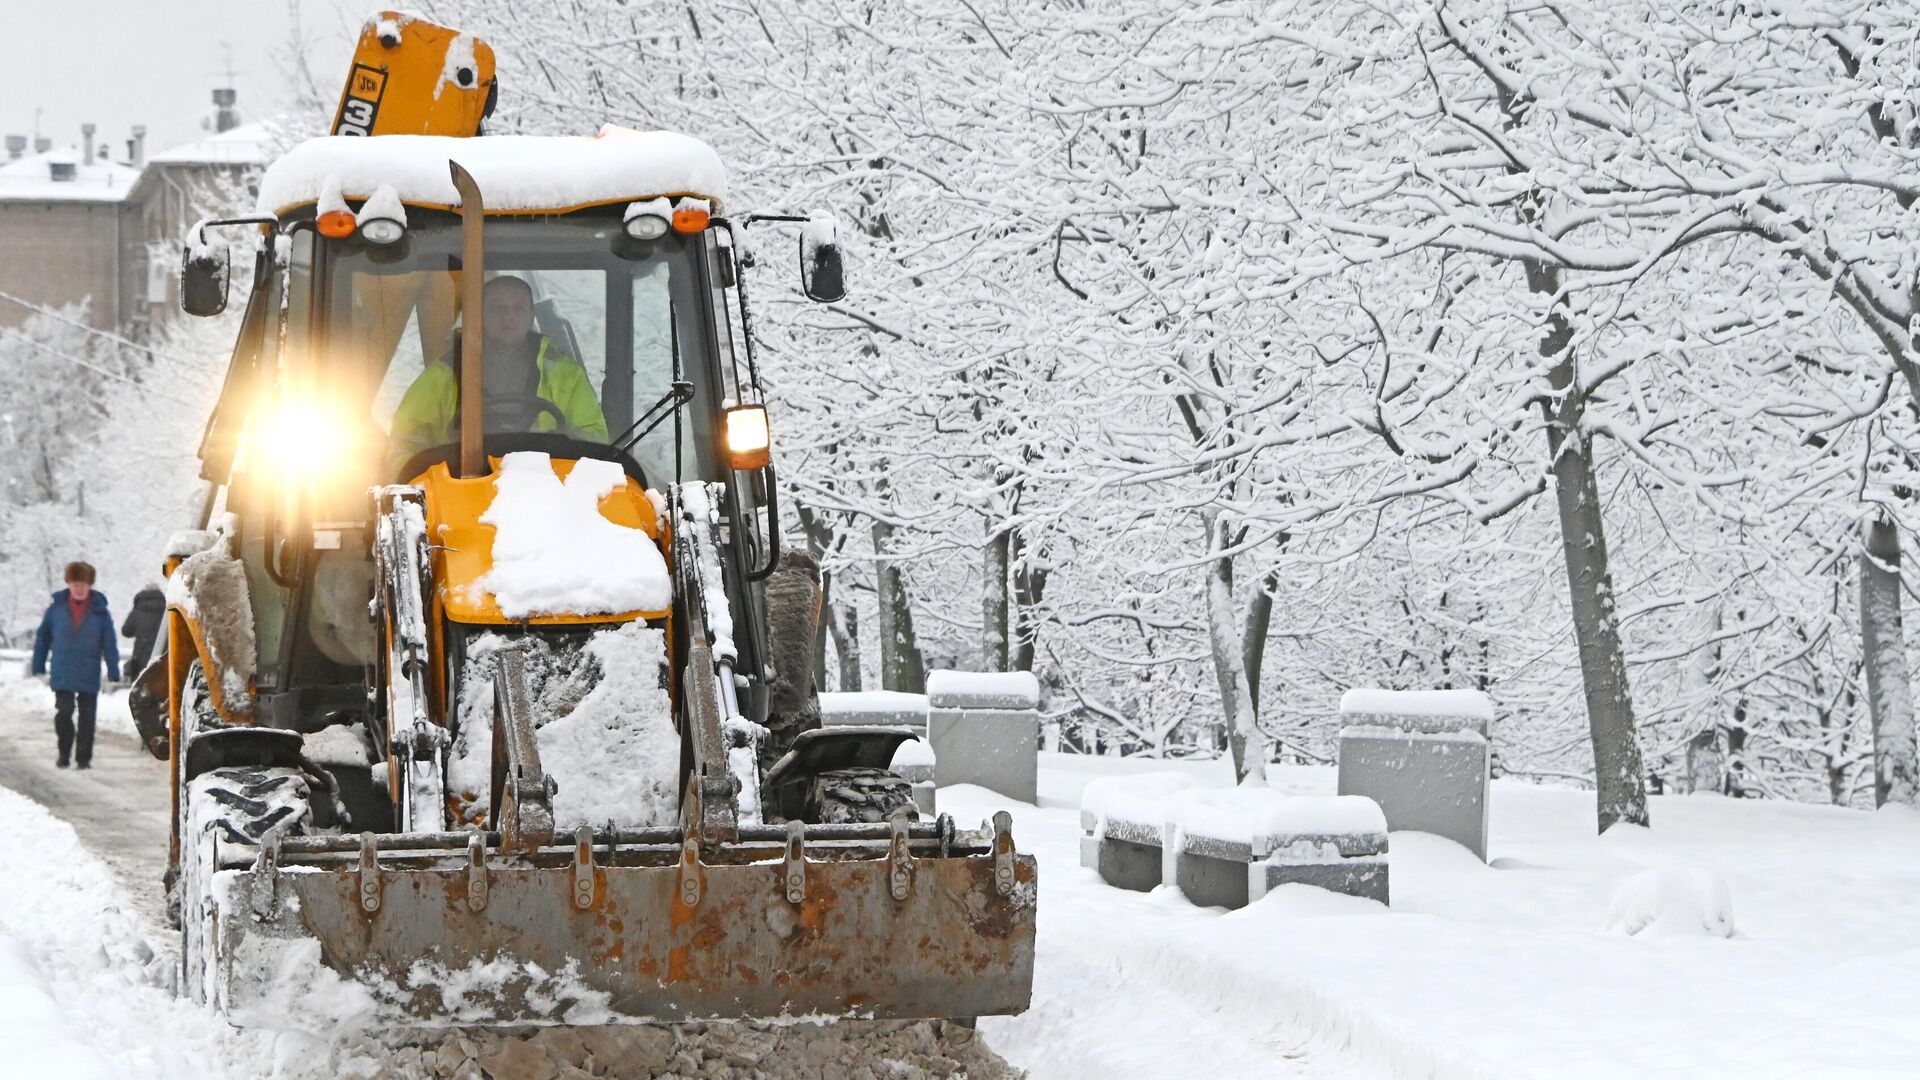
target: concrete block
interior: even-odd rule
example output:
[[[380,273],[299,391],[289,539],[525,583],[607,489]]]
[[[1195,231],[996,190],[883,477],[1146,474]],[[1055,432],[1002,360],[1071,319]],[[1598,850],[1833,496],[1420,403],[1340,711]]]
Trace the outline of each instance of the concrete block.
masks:
[[[1389,867],[1386,855],[1307,860],[1274,859],[1247,866],[1247,893],[1249,902],[1260,899],[1273,889],[1283,884],[1302,884],[1316,886],[1340,893],[1389,903]]]
[[[933,708],[1037,710],[1039,701],[1039,689],[1036,677],[1030,672],[974,672],[942,669],[930,672],[926,681],[928,705]]]
[[[1037,803],[1037,776],[1039,725],[1037,714],[1031,711],[933,708],[928,713],[928,738],[938,762],[938,775],[940,784],[976,784],[1022,802]]]
[[[1163,883],[1163,849],[1159,844],[1148,845],[1119,839],[1109,836],[1100,840],[1095,847],[1095,860],[1094,867],[1107,884],[1127,890],[1147,892]]]
[[[1456,841],[1484,860],[1487,855],[1489,762],[1489,743],[1479,732],[1423,733],[1370,727],[1349,727],[1340,734],[1338,758],[1338,792],[1343,795],[1364,795],[1379,803],[1390,829],[1424,831]]]

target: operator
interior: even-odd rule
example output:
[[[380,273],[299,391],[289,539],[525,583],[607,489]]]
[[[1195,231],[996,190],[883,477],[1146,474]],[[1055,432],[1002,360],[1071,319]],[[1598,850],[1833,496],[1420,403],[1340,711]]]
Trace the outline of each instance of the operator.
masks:
[[[533,290],[526,280],[504,274],[486,282],[483,294],[483,383],[487,409],[486,429],[491,432],[560,432],[571,437],[606,442],[609,428],[584,366],[557,341],[535,331]],[[458,342],[448,356],[427,364],[406,392],[394,416],[389,464],[396,470],[419,451],[458,441],[460,348]]]

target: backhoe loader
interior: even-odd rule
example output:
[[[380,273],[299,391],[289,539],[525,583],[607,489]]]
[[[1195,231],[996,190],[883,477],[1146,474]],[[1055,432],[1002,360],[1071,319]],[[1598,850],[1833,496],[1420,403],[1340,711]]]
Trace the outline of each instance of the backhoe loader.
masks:
[[[182,306],[200,316],[226,308],[233,252],[252,257],[251,284],[228,374],[199,451],[211,495],[204,520],[170,546],[165,711],[147,742],[170,762],[174,809],[169,875],[187,993],[242,1019],[285,1007],[273,987],[294,978],[358,987],[394,1025],[595,1023],[814,1016],[965,1017],[1023,1011],[1031,994],[1037,866],[1015,848],[1007,814],[972,829],[918,817],[908,785],[888,768],[908,728],[821,727],[810,676],[818,574],[804,556],[781,553],[777,482],[747,294],[745,230],[797,232],[802,291],[817,302],[841,299],[842,258],[828,217],[727,213],[727,174],[714,151],[688,136],[611,128],[577,139],[478,134],[495,94],[492,50],[467,35],[388,11],[368,21],[331,135],[299,145],[265,171],[255,216],[197,224],[183,252]]]

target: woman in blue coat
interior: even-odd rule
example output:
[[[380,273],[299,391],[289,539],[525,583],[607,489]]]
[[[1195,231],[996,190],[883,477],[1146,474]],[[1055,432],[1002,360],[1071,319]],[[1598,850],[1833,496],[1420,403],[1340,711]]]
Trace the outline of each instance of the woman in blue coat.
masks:
[[[71,752],[78,769],[90,768],[103,660],[110,680],[120,680],[119,650],[114,626],[105,596],[92,590],[95,568],[84,562],[72,562],[65,569],[67,588],[56,592],[38,630],[30,668],[34,675],[48,674],[51,659],[50,684],[56,695],[55,727],[58,744],[57,767],[67,768]],[[77,733],[73,721],[77,705],[79,723]]]

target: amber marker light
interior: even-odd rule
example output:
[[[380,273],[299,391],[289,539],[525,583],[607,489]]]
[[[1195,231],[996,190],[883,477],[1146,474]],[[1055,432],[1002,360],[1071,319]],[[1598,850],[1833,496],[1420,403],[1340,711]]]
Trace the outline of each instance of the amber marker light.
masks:
[[[748,471],[766,467],[770,462],[770,430],[765,406],[756,404],[735,406],[724,410],[726,450],[730,469],[740,471]]]
[[[316,228],[321,235],[335,240],[351,236],[356,231],[356,217],[351,211],[342,209],[329,211],[319,215],[316,221]]]
[[[672,215],[672,225],[675,231],[684,234],[691,234],[703,231],[707,228],[710,220],[710,209],[705,200],[681,200]]]

